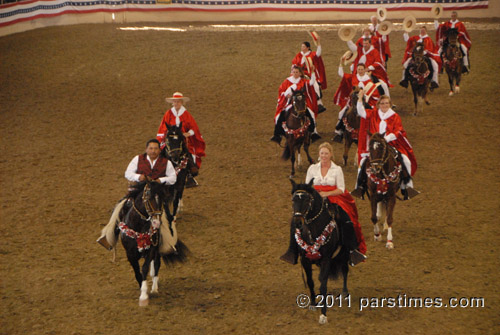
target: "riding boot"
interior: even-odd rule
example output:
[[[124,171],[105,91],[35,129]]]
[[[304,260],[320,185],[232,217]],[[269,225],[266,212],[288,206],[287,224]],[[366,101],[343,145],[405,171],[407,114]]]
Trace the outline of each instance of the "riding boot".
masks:
[[[360,199],[364,200],[364,195],[366,191],[367,187],[366,188],[367,183],[366,164],[366,159],[361,166],[357,177],[357,184],[356,189],[351,192],[351,195]]]
[[[297,243],[295,239],[295,228],[294,224],[291,224],[289,246],[287,250],[280,258],[280,260],[284,261],[293,265],[297,264],[298,255],[298,251],[299,252]]]
[[[431,92],[435,89],[439,87],[438,83],[434,81],[431,81],[430,86],[430,90]]]
[[[308,130],[311,134],[311,142],[313,143],[321,139],[321,137],[316,131],[316,124],[314,120],[310,114],[308,112],[307,114],[308,119],[309,117],[310,124],[308,128]]]
[[[343,134],[345,130],[345,126],[342,120],[340,118],[337,122],[335,129],[335,136],[333,139],[333,141],[338,143],[342,143],[343,135]]]
[[[282,136],[286,135],[285,134],[282,123],[285,121],[284,111],[282,111],[279,116],[277,121],[275,125],[274,131],[274,135],[272,136],[270,140],[277,143],[278,144],[280,144]]]
[[[189,153],[187,157],[188,159],[187,165],[186,167],[190,174],[194,177],[198,175],[199,171],[199,169],[197,165],[194,161],[194,159],[192,155],[190,154]]]
[[[401,80],[399,84],[401,86],[405,88],[408,88],[408,81],[405,77],[405,79]]]
[[[322,113],[327,110],[326,109],[322,104],[319,104],[318,107],[318,114]]]
[[[199,184],[195,179],[194,176],[190,173],[189,172],[186,178],[185,188],[192,188],[200,185]]]

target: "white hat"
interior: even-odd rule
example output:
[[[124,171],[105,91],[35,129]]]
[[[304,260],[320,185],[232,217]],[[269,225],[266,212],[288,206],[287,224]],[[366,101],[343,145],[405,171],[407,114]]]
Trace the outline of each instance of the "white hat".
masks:
[[[350,26],[344,26],[339,29],[338,34],[341,40],[346,41],[346,42],[353,39],[355,35],[356,31],[356,30],[354,27]]]
[[[435,19],[439,19],[442,16],[443,12],[443,6],[440,4],[436,4],[431,8],[431,12],[433,15]]]
[[[409,33],[410,32],[416,28],[416,24],[417,24],[416,18],[412,15],[410,15],[406,17],[405,18],[403,21],[403,30],[404,30]]]
[[[379,7],[377,10],[377,16],[378,20],[382,22],[383,21],[387,18],[387,12],[386,8],[382,7]]]
[[[382,35],[387,35],[392,31],[393,27],[393,26],[392,22],[388,21],[383,21],[385,22],[380,23],[377,29],[378,32]]]
[[[182,93],[178,92],[175,92],[172,97],[169,97],[165,98],[166,101],[170,103],[171,103],[175,100],[183,100],[181,101],[186,102],[190,101],[190,98],[186,97],[184,97]]]
[[[366,97],[366,101],[367,103],[371,96],[375,91],[376,91],[381,84],[382,83],[378,82],[376,84],[372,82],[368,82],[364,87],[364,94]]]
[[[313,39],[314,44],[317,45],[317,41],[319,36],[317,32],[315,31],[311,31],[313,32],[309,32],[310,35]]]
[[[352,52],[351,50],[347,50],[341,58],[341,64],[345,66],[351,64],[357,57],[357,51]]]

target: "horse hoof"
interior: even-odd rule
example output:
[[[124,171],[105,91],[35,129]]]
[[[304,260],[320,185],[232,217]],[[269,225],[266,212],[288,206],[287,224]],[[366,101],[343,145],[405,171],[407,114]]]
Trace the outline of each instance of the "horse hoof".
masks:
[[[392,241],[388,240],[386,244],[386,248],[389,249],[394,249],[394,245]]]
[[[327,323],[327,319],[326,315],[322,314],[321,314],[319,318],[319,324],[325,324]]]
[[[379,241],[377,242],[382,241],[382,237],[379,233],[378,235],[374,235],[374,241]]]
[[[145,299],[139,299],[139,306],[142,307],[148,306],[149,302],[149,299],[147,298]]]
[[[451,90],[449,93],[449,96],[453,96],[454,94],[453,90],[452,92]]]
[[[457,95],[460,91],[460,87],[459,86],[455,86],[455,93],[457,93]]]

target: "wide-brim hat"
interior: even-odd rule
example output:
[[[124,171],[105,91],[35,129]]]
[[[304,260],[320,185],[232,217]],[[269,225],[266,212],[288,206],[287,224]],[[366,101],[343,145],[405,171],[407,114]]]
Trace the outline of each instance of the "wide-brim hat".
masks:
[[[354,62],[354,61],[357,57],[357,51],[353,51],[349,50],[344,53],[344,54],[341,58],[341,64],[344,66],[348,65]],[[345,56],[345,60],[344,58]]]
[[[403,30],[407,31],[405,32],[410,32],[416,28],[417,22],[416,18],[412,15],[408,15],[410,16],[405,17],[403,21]]]
[[[172,97],[169,97],[165,98],[166,102],[172,103],[175,100],[183,100],[181,101],[186,102],[190,101],[190,98],[186,97],[184,97],[182,93],[178,92],[175,92]]]
[[[364,86],[363,90],[366,98],[366,100],[364,101],[368,102],[368,101],[373,94],[381,84],[380,82],[377,83],[369,82]]]
[[[352,26],[343,26],[339,29],[338,34],[339,36],[342,41],[346,41],[346,42],[353,39],[356,33],[356,29]]]
[[[309,32],[309,33],[312,38],[315,45],[317,45],[317,41],[319,36],[317,32],[315,31],[311,31],[313,32]]]
[[[383,7],[379,7],[378,9],[377,7],[377,19],[382,22],[383,21],[387,18],[387,9]]]
[[[432,13],[435,19],[439,19],[442,16],[443,12],[443,6],[440,4],[435,4],[431,9],[431,13]]]
[[[393,26],[392,22],[388,21],[384,21],[378,25],[377,31],[382,35],[387,35],[393,30]]]

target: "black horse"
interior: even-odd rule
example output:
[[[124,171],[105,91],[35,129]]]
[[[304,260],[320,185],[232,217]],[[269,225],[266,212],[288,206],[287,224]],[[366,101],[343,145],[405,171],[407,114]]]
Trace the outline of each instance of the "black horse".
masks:
[[[139,306],[145,306],[149,303],[147,276],[151,263],[153,267],[150,274],[153,279],[151,293],[158,293],[158,274],[162,257],[166,264],[185,261],[188,249],[180,240],[174,241],[172,248],[173,253],[161,255],[159,251],[160,244],[167,242],[162,240],[162,235],[160,231],[162,224],[170,224],[167,222],[162,222],[162,216],[165,203],[168,195],[165,185],[149,180],[135,185],[131,190],[129,195],[133,200],[132,205],[121,214],[119,228],[121,232],[121,240],[129,261],[134,270],[136,279],[140,287],[141,293],[139,300]],[[145,259],[141,270],[139,264],[140,257]],[[162,228],[172,229],[171,226]]]
[[[460,87],[461,75],[468,70],[464,65],[463,53],[460,47],[458,40],[458,36],[459,32],[456,28],[452,28],[446,31],[446,38],[443,47],[443,51],[441,55],[443,61],[443,65],[446,70],[448,77],[450,88],[449,96],[453,95],[460,92]]]
[[[169,216],[169,221],[174,220],[178,212],[182,207],[182,198],[189,170],[194,164],[190,158],[185,138],[182,131],[182,122],[177,126],[171,126],[167,124],[167,132],[165,136],[165,146],[162,153],[172,162],[177,174],[177,182],[173,185],[169,186],[169,192],[172,196],[172,210],[168,209],[167,215]]]
[[[310,300],[314,309],[321,302],[321,314],[319,321],[321,325],[327,322],[326,312],[327,304],[317,299],[314,289],[314,281],[312,277],[312,265],[315,264],[320,267],[320,298],[327,298],[327,282],[329,278],[336,279],[341,271],[343,278],[343,289],[342,294],[348,296],[347,282],[349,254],[349,249],[341,245],[341,233],[338,225],[347,214],[337,205],[331,205],[330,210],[328,204],[312,186],[313,180],[306,184],[297,184],[291,179],[292,187],[293,215],[291,222],[291,229],[295,230],[295,239],[299,248],[299,253],[301,257],[301,264],[306,274],[307,282],[310,292]]]
[[[297,151],[298,157],[298,166],[301,162],[300,157],[300,149],[303,144],[308,160],[311,165],[313,161],[308,151],[311,141],[311,136],[312,132],[310,128],[312,123],[307,114],[306,96],[304,90],[298,90],[292,92],[292,108],[289,109],[286,115],[286,120],[283,125],[284,130],[286,137],[286,144],[281,159],[286,160],[290,159],[292,164],[290,177],[295,176],[295,154]]]
[[[423,101],[428,105],[431,103],[427,100],[427,95],[433,72],[432,64],[429,58],[425,54],[425,49],[423,43],[418,42],[415,46],[412,53],[412,58],[406,70],[406,78],[409,78],[414,98],[414,115],[417,115],[417,111],[423,112]]]

